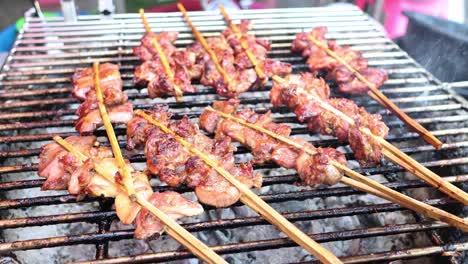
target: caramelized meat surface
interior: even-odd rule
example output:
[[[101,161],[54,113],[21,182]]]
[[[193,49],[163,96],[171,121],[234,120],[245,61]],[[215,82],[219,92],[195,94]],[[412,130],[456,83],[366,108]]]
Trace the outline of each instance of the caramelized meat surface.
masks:
[[[81,134],[87,134],[91,133],[103,125],[100,113],[98,109],[98,104],[94,84],[94,76],[93,67],[76,70],[73,78],[73,95],[77,98],[83,101],[74,113],[79,117],[75,122],[75,129]],[[110,63],[99,64],[99,71],[100,83],[104,104],[106,105],[109,117],[112,123],[126,123],[133,117],[133,108],[132,104],[128,102],[128,98],[122,91],[123,86],[118,66]]]
[[[290,75],[286,81],[281,83],[274,82],[270,95],[271,102],[275,107],[286,106],[296,114],[300,122],[305,122],[310,130],[316,132],[323,134],[336,136],[340,142],[348,142],[361,166],[367,166],[379,164],[382,157],[380,144],[377,141],[363,133],[359,128],[368,128],[375,136],[385,138],[388,133],[388,128],[381,120],[381,116],[377,114],[370,114],[363,108],[356,105],[353,101],[342,98],[337,98],[329,99],[329,91],[328,87],[322,79],[314,79],[312,75],[306,75]],[[311,100],[305,95],[306,93],[321,99],[353,119],[358,128],[351,126],[340,117],[330,112],[322,110],[317,101]]]
[[[158,34],[152,33],[147,33],[142,37],[141,41],[141,45],[134,48],[133,53],[143,61],[159,60],[159,56],[156,49],[154,45],[154,41],[158,41],[165,55],[170,58],[176,50],[176,48],[173,43],[175,42],[178,36],[178,32],[172,31],[170,32],[162,32]]]
[[[200,126],[209,132],[215,132],[217,138],[221,138],[227,136],[249,148],[254,156],[254,162],[260,164],[267,162],[274,162],[280,166],[290,169],[295,169],[304,184],[311,186],[316,186],[322,184],[332,185],[338,182],[342,177],[342,173],[329,162],[331,159],[346,165],[346,160],[343,154],[336,150],[331,148],[316,148],[309,143],[301,139],[290,136],[291,129],[288,125],[282,124],[277,124],[272,121],[269,112],[265,114],[258,114],[251,110],[245,109],[234,113],[235,116],[249,123],[257,125],[296,142],[305,148],[298,149],[293,146],[288,145],[266,134],[243,125],[235,121],[223,118],[213,111],[205,110],[200,119]],[[236,106],[238,102],[231,100],[226,102],[218,102],[212,107],[218,110],[229,114],[233,113],[232,108]],[[303,149],[308,149],[317,153],[313,156]]]
[[[378,88],[387,80],[388,76],[385,70],[374,68],[368,68],[368,63],[359,51],[354,50],[348,46],[339,46],[334,40],[326,40],[325,35],[327,32],[327,27],[318,27],[309,32],[302,32],[297,34],[295,39],[292,44],[292,51],[300,52],[303,57],[307,57],[307,63],[312,72],[326,72],[326,78],[336,82],[340,92],[352,94],[361,94],[365,93],[370,89],[367,85],[358,79],[354,73],[312,42],[309,38],[311,35],[324,44],[355,69],[359,72],[371,83]]]
[[[77,200],[83,199],[86,195],[115,198],[115,209],[118,217],[123,224],[135,224],[135,238],[140,239],[149,238],[162,231],[163,226],[160,221],[137,203],[132,201],[122,187],[122,178],[119,173],[117,162],[112,156],[111,150],[106,147],[99,147],[95,136],[72,136],[64,139],[87,156],[91,158],[83,162],[58,144],[54,142],[43,146],[39,157],[39,176],[48,178],[41,189],[46,190],[69,190],[70,194],[77,195]],[[170,191],[154,194],[146,174],[136,171],[130,167],[134,188],[141,198],[147,200],[175,220],[182,217],[198,215],[204,211],[201,205],[185,198],[176,192]],[[97,173],[94,167],[94,162],[99,168],[99,172],[103,171],[108,175],[113,175],[112,180]],[[130,162],[126,161],[129,167]]]
[[[139,125],[139,132],[147,131],[147,141],[145,145],[145,154],[147,158],[147,168],[149,173],[159,176],[161,180],[172,186],[186,185],[194,189],[199,200],[204,203],[217,207],[225,207],[233,204],[239,199],[240,195],[239,191],[213,169],[209,166],[199,157],[193,154],[170,135],[163,132],[159,129],[155,127],[151,128],[146,125]],[[170,116],[164,108],[160,107],[148,113],[159,121],[164,123],[173,131],[182,137],[214,160],[223,168],[249,187],[260,187],[262,178],[260,174],[254,174],[251,164],[242,164],[238,166],[235,165],[234,154],[235,148],[231,143],[230,138],[226,137],[213,140],[200,132],[197,125],[191,122],[186,116],[180,120],[174,121],[168,121],[168,116]]]

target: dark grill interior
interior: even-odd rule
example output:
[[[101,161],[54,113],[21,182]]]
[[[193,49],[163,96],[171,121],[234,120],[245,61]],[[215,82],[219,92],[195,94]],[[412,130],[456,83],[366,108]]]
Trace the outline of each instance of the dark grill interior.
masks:
[[[36,175],[38,149],[56,134],[64,137],[76,134],[73,126],[74,112],[79,102],[70,95],[70,77],[76,67],[88,66],[96,59],[120,64],[126,93],[137,109],[151,108],[155,103],[167,103],[178,117],[187,114],[195,119],[207,105],[220,98],[209,88],[200,86],[197,94],[183,96],[183,103],[177,104],[173,98],[148,99],[145,90],[132,85],[133,69],[139,62],[132,54],[132,47],[138,45],[144,30],[138,14],[122,14],[110,19],[102,19],[98,16],[81,16],[78,23],[65,23],[59,18],[48,18],[46,23],[26,15],[26,22],[0,75],[0,191],[0,254],[25,263],[43,263],[54,257],[58,262],[96,260],[101,263],[158,262],[194,258],[168,236],[148,243],[134,241],[132,230],[115,223],[116,215],[111,209],[112,201],[88,197],[79,203],[65,192],[39,191],[44,180]],[[377,23],[356,8],[344,7],[258,10],[230,13],[232,20],[249,19],[254,21],[254,33],[274,42],[270,57],[293,63],[295,72],[308,71],[303,58],[288,51],[295,33],[322,25],[329,26],[329,38],[337,39],[340,45],[350,45],[363,52],[370,65],[387,69],[390,77],[381,89],[394,102],[446,143],[441,151],[437,152],[374,101],[365,96],[351,98],[372,113],[381,113],[391,129],[388,140],[449,181],[465,187],[468,180],[467,162],[468,104],[454,93],[449,85],[436,80],[382,33]],[[341,185],[315,189],[290,185],[298,180],[294,172],[278,168],[272,164],[255,167],[266,175],[260,196],[319,242],[349,263],[414,258],[424,261],[462,263],[467,260],[463,252],[468,249],[467,238],[459,231],[437,222],[428,221],[423,217],[400,207]],[[185,227],[232,262],[308,262],[314,259],[244,206],[238,204],[228,209],[205,208],[205,214],[188,220]],[[359,169],[348,148],[331,137],[309,133],[287,109],[274,109],[275,121],[292,124],[294,135],[300,135],[318,146],[334,146],[346,153],[352,168],[395,189],[464,217],[466,208],[438,193],[396,166],[384,161],[380,168]],[[153,31],[169,30],[180,31],[177,47],[183,47],[193,42],[192,34],[178,13],[147,14]],[[208,12],[191,12],[190,16],[204,36],[215,36],[227,26],[219,14]],[[247,92],[241,96],[243,106],[262,111],[270,109],[268,87],[264,90]],[[126,153],[138,168],[144,168],[144,157],[140,154]],[[125,126],[118,126],[116,132],[120,135],[121,147],[125,147]],[[249,158],[248,151],[239,146],[238,157],[241,161]],[[97,132],[101,142],[106,142],[104,129]],[[156,190],[168,189],[152,179]],[[187,189],[177,188],[181,192],[191,192]],[[381,244],[374,241],[388,241]]]

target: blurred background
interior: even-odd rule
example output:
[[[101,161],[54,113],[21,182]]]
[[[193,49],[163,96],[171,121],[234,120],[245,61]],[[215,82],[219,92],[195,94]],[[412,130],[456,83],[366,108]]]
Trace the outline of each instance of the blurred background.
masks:
[[[164,0],[40,0],[36,1],[26,0],[16,0],[12,1],[0,1],[0,54],[0,61],[9,51],[22,24],[22,19],[25,11],[35,6],[39,14],[43,16],[61,16],[65,12],[70,12],[62,8],[74,6],[74,13],[81,14],[99,14],[111,15],[115,13],[134,13],[140,8],[145,8],[147,12],[170,12],[177,11],[176,3],[181,2],[191,11],[217,9],[218,3],[223,3],[227,8],[246,9],[275,8],[286,8],[320,6],[335,4],[352,4],[356,5],[382,24],[389,37],[391,38],[421,64],[442,81],[449,82],[468,80],[468,62],[467,58],[468,46],[468,0],[365,0],[343,1],[319,0],[230,0],[184,0],[180,1]],[[430,54],[426,50],[431,50]]]

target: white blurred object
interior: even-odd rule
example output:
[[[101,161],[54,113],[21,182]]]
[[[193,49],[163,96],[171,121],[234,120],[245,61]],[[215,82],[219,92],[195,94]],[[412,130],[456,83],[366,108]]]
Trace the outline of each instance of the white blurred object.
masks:
[[[452,1],[448,1],[448,7],[447,17],[449,20],[463,24],[465,21],[465,1],[463,0],[450,0]]]
[[[239,7],[235,2],[228,0],[211,0],[213,1],[207,0],[202,0],[201,3],[203,9],[206,10],[218,10],[219,8],[218,9],[219,4],[223,4],[226,9],[239,9]]]
[[[108,15],[115,13],[115,4],[114,6],[113,0],[99,0],[98,3],[98,9],[101,14]]]
[[[76,22],[77,20],[77,15],[76,8],[74,0],[60,0],[60,3],[65,22]]]
[[[241,0],[240,3],[241,10],[242,9],[247,9],[256,1],[254,0]]]

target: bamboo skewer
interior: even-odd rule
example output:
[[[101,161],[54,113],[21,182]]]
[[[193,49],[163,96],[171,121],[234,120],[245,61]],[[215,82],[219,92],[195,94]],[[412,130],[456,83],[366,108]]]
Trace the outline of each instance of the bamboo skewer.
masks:
[[[223,78],[224,82],[227,84],[230,89],[233,89],[229,76],[221,65],[216,55],[210,47],[203,36],[193,24],[184,6],[180,3],[178,3],[177,6],[189,26],[194,34],[196,38],[201,44],[215,65],[216,68]]]
[[[145,199],[136,194],[136,202],[156,216],[164,225],[164,230],[173,238],[192,252],[199,258],[208,263],[228,263],[210,248],[204,244],[163,212]],[[55,136],[54,140],[68,151],[74,155],[83,162],[89,159],[91,159],[59,136]],[[128,193],[125,187],[115,182],[114,175],[110,174],[102,167],[97,163],[93,161],[93,166],[97,173],[104,177],[107,180],[115,185],[120,190]]]
[[[341,181],[346,184],[359,190],[364,191],[401,205],[415,211],[422,213],[435,219],[445,222],[466,232],[468,231],[468,225],[465,220],[452,214],[446,212],[438,208],[431,206],[393,190],[352,170],[340,163],[330,158],[329,162],[336,167],[344,172],[348,176],[352,178],[343,177]],[[302,150],[311,155],[318,154],[315,150],[308,148],[304,148],[304,146],[286,137],[277,134],[263,127],[245,121],[232,115],[216,110],[211,107],[206,107],[207,110],[212,111],[218,114],[222,117],[236,122],[242,125],[265,134],[281,142],[291,146],[299,150]],[[356,181],[362,183],[357,185]]]
[[[164,133],[171,135],[174,139],[195,155],[203,159],[204,162],[211,167],[240,191],[241,195],[240,200],[262,216],[269,222],[277,227],[283,232],[288,235],[291,239],[304,248],[324,263],[341,263],[341,261],[329,251],[323,247],[301,231],[295,226],[261,199],[253,192],[223,168],[218,165],[217,162],[208,157],[206,154],[199,150],[190,143],[181,137],[164,125],[155,120],[151,116],[137,109],[136,114],[146,119],[150,123],[161,129]]]
[[[376,137],[369,129],[360,127],[360,131],[373,138],[379,142],[383,146],[382,154],[393,162],[401,166],[423,180],[442,192],[459,201],[465,205],[468,205],[468,194],[463,191],[452,184],[444,180],[439,176],[423,166],[400,150],[389,143],[384,139],[380,137]],[[354,120],[342,112],[322,100],[317,96],[312,96],[309,92],[302,89],[298,89],[298,92],[310,99],[319,102],[320,107],[338,116],[346,122],[353,126],[356,126]],[[233,24],[225,10],[222,7],[221,12],[228,23],[232,27]],[[277,82],[281,83],[285,81],[284,79],[278,76],[272,76],[272,79]],[[382,101],[384,100],[376,95],[371,95],[377,99]],[[256,71],[263,73],[263,70],[257,67]],[[237,27],[233,27],[233,31],[239,32]],[[248,47],[241,46],[247,53]],[[256,62],[254,59],[252,63]],[[377,89],[376,89],[379,93],[381,92]]]
[[[166,74],[169,78],[174,87],[174,94],[177,102],[181,102],[183,93],[179,86],[175,84],[174,75],[174,74],[171,69],[168,61],[166,55],[165,55],[163,50],[159,43],[158,36],[155,35],[151,40],[151,42],[156,49],[161,62],[165,70]],[[139,11],[145,30],[148,34],[152,32],[148,22],[144,13],[144,9],[140,9]]]
[[[123,158],[119,145],[104,103],[102,92],[100,85],[99,68],[99,62],[96,61],[93,63],[94,79],[95,88],[99,111],[107,134],[111,145],[112,150],[116,159],[120,174],[121,174],[123,179],[123,183],[127,190],[130,198],[134,202],[136,198],[133,184],[133,180],[129,169]]]
[[[230,28],[231,28],[238,38],[242,48],[243,48],[247,56],[254,66],[254,68],[258,76],[261,80],[264,80],[264,86],[268,80],[267,80],[263,71],[259,66],[257,61],[255,57],[248,47],[247,43],[245,43],[244,39],[243,39],[240,31],[236,24],[233,23],[222,4],[219,4],[219,8],[222,15],[227,22]]]
[[[404,122],[413,130],[423,137],[424,140],[429,143],[437,149],[441,148],[443,143],[438,139],[431,133],[417,122],[410,117],[400,109],[389,99],[372,83],[363,76],[360,72],[350,65],[333,51],[329,49],[326,45],[318,40],[313,36],[309,34],[309,40],[313,42],[317,46],[323,50],[329,55],[346,67],[349,70],[354,73],[357,78],[369,87],[370,91],[367,94],[383,106],[390,110]]]

